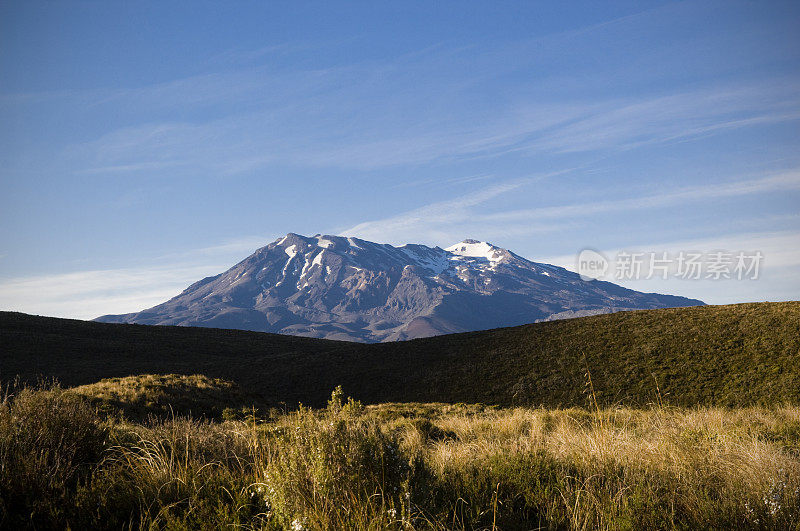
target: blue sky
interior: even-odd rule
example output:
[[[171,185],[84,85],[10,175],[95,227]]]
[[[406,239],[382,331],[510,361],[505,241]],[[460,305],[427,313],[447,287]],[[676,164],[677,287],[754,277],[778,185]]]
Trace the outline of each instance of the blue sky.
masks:
[[[754,281],[642,280],[623,283],[635,289],[687,295],[713,303],[800,299],[800,4],[789,2],[282,2],[4,2],[0,11],[0,308],[79,318],[138,310],[165,300],[198,278],[222,271],[257,248],[288,232],[346,234],[394,244],[412,242],[446,246],[466,238],[487,240],[533,260],[573,267],[576,254],[586,246],[603,251],[760,250],[765,254],[760,278]]]

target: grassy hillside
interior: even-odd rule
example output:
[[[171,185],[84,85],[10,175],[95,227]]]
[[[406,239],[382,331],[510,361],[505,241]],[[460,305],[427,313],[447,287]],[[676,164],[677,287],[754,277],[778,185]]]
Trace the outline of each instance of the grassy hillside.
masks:
[[[183,416],[192,416],[196,418],[234,418],[246,416],[249,412],[257,410],[261,415],[267,413],[268,408],[257,395],[242,392],[237,384],[221,379],[214,379],[201,375],[158,375],[147,374],[120,378],[108,378],[96,383],[71,388],[68,392],[80,395],[99,411],[108,414],[122,413],[126,419],[143,420],[152,415],[160,417]]]
[[[661,400],[667,404],[737,406],[800,402],[800,302],[712,306],[628,312],[393,343],[368,345],[229,330],[108,324],[37,317],[13,313],[0,313],[0,377],[7,381],[17,376],[31,382],[40,375],[57,378],[65,385],[85,384],[106,378],[148,373],[202,374],[237,382],[244,393],[256,393],[267,403],[323,405],[331,388],[341,384],[350,395],[367,403],[410,401],[423,402],[478,402],[502,405],[587,406],[592,389],[599,405],[643,405]]]

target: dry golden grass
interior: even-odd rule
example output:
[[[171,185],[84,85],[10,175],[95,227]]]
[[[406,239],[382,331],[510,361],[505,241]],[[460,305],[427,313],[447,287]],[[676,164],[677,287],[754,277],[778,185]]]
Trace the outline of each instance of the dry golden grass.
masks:
[[[95,416],[71,394],[56,389],[23,392],[0,403],[0,476],[0,527],[144,528],[353,529],[800,529],[800,407],[727,409],[711,408],[599,409],[500,409],[478,405],[392,404],[365,407],[336,393],[325,410],[304,409],[272,418],[218,422],[181,418],[136,423]],[[65,436],[79,452],[62,450]]]
[[[499,455],[512,462],[518,456],[548,455],[572,471],[574,482],[567,482],[568,489],[559,492],[571,527],[614,527],[615,510],[625,505],[628,493],[643,487],[650,488],[653,496],[669,497],[669,504],[688,521],[700,524],[712,524],[715,511],[741,516],[740,524],[757,526],[768,522],[777,526],[797,526],[800,480],[800,463],[795,439],[781,440],[781,433],[794,428],[794,438],[798,435],[800,408],[785,407],[773,410],[759,409],[653,409],[649,410],[611,409],[595,414],[580,410],[504,410],[476,415],[454,415],[439,419],[435,425],[456,436],[427,444],[414,432],[404,434],[408,446],[416,447],[437,474],[446,475],[447,471],[478,469]],[[716,501],[709,506],[708,489],[712,489]]]

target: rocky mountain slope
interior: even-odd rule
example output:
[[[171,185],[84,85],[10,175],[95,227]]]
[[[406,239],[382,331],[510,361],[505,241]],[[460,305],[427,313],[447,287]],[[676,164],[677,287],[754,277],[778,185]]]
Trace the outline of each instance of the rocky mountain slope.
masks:
[[[537,321],[626,310],[702,305],[701,301],[676,296],[642,293],[601,281],[586,281],[564,268],[533,262],[485,242],[466,240],[445,249],[413,244],[398,247],[352,238],[320,235],[307,237],[291,233],[261,249],[222,274],[200,280],[169,301],[138,313],[100,316],[97,321],[107,322],[230,328],[364,342],[391,341],[524,324]]]

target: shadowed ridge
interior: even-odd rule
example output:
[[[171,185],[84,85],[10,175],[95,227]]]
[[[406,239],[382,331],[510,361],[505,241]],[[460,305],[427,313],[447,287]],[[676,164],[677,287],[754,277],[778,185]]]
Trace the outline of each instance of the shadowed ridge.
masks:
[[[7,381],[18,375],[31,382],[41,375],[58,377],[64,385],[86,384],[105,378],[147,373],[201,374],[238,383],[243,391],[257,393],[270,403],[324,405],[329,390],[341,384],[356,399],[372,403],[394,401],[487,403],[503,405],[586,406],[586,371],[590,371],[600,405],[644,405],[656,402],[658,387],[666,404],[735,406],[800,402],[800,302],[782,302],[693,307],[624,312],[390,343],[364,344],[220,329],[106,324],[0,313],[0,376]]]

